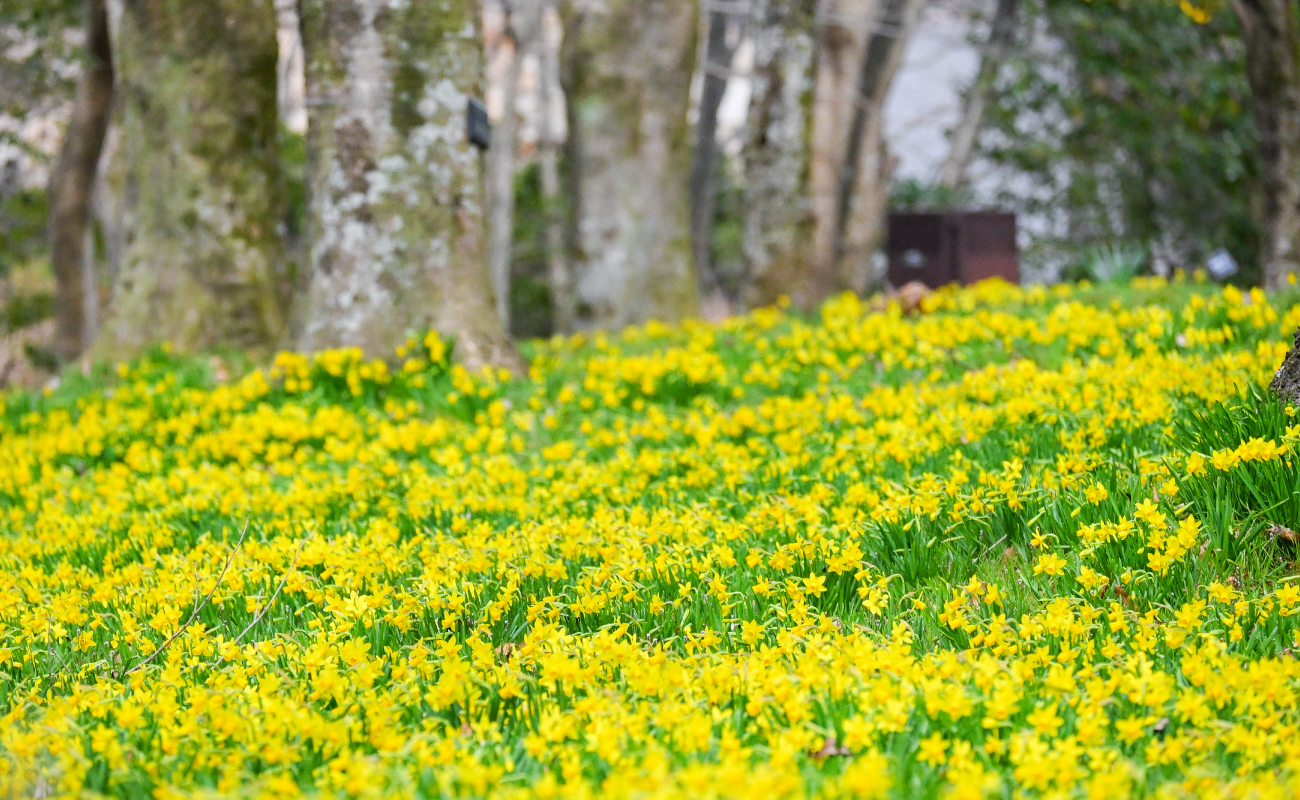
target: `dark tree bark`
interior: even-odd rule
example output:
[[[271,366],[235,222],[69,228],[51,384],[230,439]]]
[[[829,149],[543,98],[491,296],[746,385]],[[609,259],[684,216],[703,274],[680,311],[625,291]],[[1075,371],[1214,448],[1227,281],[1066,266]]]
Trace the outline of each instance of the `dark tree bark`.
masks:
[[[1265,288],[1275,290],[1286,286],[1288,275],[1300,272],[1300,21],[1294,0],[1234,0],[1233,6],[1240,22],[1261,158],[1262,174],[1258,189],[1264,234],[1262,261]]]
[[[952,133],[950,151],[940,172],[940,184],[954,190],[965,183],[967,169],[973,153],[977,137],[999,70],[1009,57],[1014,40],[1020,0],[998,0],[988,40],[982,54],[979,69],[966,98],[959,121]]]
[[[612,0],[567,10],[563,82],[571,112],[566,164],[575,211],[571,236],[579,327],[615,328],[653,318],[671,321],[694,315],[698,309],[697,288],[691,263],[688,182],[691,148],[686,119],[695,54],[697,7],[693,0]]]
[[[728,26],[735,26],[749,9],[747,0],[715,0],[707,6],[705,15],[707,32],[704,56],[702,87],[690,178],[691,232],[693,261],[703,307],[707,316],[722,317],[735,313],[739,306],[738,287],[725,286],[711,263],[711,246],[716,208],[717,132],[718,109],[727,85],[735,46],[728,43]]]
[[[1295,334],[1293,347],[1289,351],[1270,384],[1270,390],[1288,403],[1300,405],[1300,329]]]
[[[271,348],[281,339],[287,290],[283,240],[277,224],[284,219],[285,199],[279,155],[276,86],[277,53],[275,12],[271,3],[260,0],[125,0],[114,44],[120,148],[114,157],[108,180],[120,197],[123,250],[107,318],[97,338],[97,348],[110,355],[130,353],[153,341],[168,340],[181,349],[199,349],[222,343],[259,351]]]
[[[91,206],[99,162],[108,126],[114,79],[106,0],[86,0],[86,56],[77,88],[72,115],[58,159],[51,174],[48,193],[50,258],[56,281],[55,313],[56,319],[55,351],[65,361],[76,359],[90,345],[98,300],[94,267],[93,239],[90,233]]]
[[[305,350],[354,345],[374,354],[387,355],[413,331],[431,327],[455,338],[456,357],[469,366],[493,363],[516,368],[521,366],[495,307],[487,263],[482,161],[465,136],[467,97],[483,95],[483,58],[474,0],[447,0],[394,5],[384,0],[303,0],[303,20],[309,114],[307,177],[310,263],[295,320],[296,343]]]

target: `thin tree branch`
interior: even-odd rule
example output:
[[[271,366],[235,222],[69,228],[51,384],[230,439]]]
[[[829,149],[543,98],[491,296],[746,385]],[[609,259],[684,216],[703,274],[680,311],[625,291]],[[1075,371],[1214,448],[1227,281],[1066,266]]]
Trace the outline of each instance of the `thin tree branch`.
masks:
[[[1014,41],[1020,0],[998,0],[989,38],[984,48],[977,74],[968,92],[960,118],[952,133],[950,151],[941,169],[940,184],[951,189],[959,188],[966,180],[966,171],[973,154],[978,134],[1000,69],[1010,56]]]
[[[289,569],[285,572],[273,594],[264,608],[260,610],[247,627],[231,640],[231,645],[236,644],[261,620],[274,604],[278,596],[284,587],[288,578],[295,570],[302,550],[308,537],[300,541]],[[218,664],[222,664],[225,660],[223,656],[218,659]]]
[[[206,606],[222,582],[225,574],[234,556],[240,548],[246,536],[248,528],[248,520],[246,519],[241,536],[228,555],[216,582],[211,590],[193,610],[189,617],[160,647],[138,664],[126,671],[123,675],[128,675],[139,670],[154,660],[174,642],[189,626],[197,617],[202,608]]]

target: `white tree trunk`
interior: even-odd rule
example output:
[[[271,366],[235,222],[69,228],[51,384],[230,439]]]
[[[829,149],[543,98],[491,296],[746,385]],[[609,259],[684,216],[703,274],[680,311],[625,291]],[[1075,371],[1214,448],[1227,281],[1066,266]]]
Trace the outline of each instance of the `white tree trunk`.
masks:
[[[813,224],[808,179],[810,117],[807,104],[812,87],[812,72],[815,41],[812,34],[813,20],[799,11],[802,4],[794,0],[756,0],[752,26],[755,48],[752,95],[743,152],[744,172],[744,254],[747,277],[744,303],[751,307],[774,302],[781,295],[790,295],[810,257],[809,236]]]
[[[482,52],[473,0],[448,0],[437,4],[411,3],[396,8],[384,0],[303,0],[303,16],[309,112],[307,183],[309,198],[309,264],[295,326],[297,344],[306,350],[355,345],[375,355],[388,355],[411,334],[431,327],[456,338],[456,356],[469,365],[517,362],[493,301],[486,261],[481,158],[465,138],[467,97],[482,94]]]

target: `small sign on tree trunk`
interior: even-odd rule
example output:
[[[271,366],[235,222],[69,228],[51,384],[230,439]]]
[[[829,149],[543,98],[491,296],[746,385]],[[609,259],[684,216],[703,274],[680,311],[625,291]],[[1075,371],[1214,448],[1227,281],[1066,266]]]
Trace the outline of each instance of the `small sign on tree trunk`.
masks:
[[[471,96],[468,100],[467,109],[467,138],[475,146],[481,150],[486,150],[490,147],[491,127],[486,107],[483,102]]]

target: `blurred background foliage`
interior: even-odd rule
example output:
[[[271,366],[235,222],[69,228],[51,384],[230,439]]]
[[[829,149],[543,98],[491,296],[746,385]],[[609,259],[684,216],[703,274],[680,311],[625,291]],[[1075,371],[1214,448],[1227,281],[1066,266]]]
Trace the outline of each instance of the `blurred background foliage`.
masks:
[[[1261,190],[1265,168],[1254,115],[1261,105],[1247,78],[1247,44],[1235,9],[1220,5],[1207,13],[1167,0],[1019,0],[1010,49],[990,59],[991,20],[1003,13],[990,0],[914,0],[921,6],[964,18],[962,33],[996,76],[978,128],[973,162],[995,181],[967,179],[948,185],[891,172],[897,159],[886,136],[879,143],[880,181],[860,194],[889,191],[886,202],[853,202],[882,210],[998,208],[1020,212],[1023,276],[1031,280],[1123,281],[1135,275],[1201,268],[1215,251],[1227,251],[1239,267],[1231,282],[1258,286],[1268,250]],[[811,0],[755,0],[743,6],[770,12],[726,21],[727,62],[716,65],[749,110],[714,142],[717,166],[702,215],[710,215],[702,268],[729,299],[742,298],[755,279],[771,280],[775,296],[798,296],[800,281],[809,277],[788,265],[816,263],[827,215],[813,173],[843,141],[818,142],[815,121],[827,116],[815,89],[825,77],[832,24]],[[45,322],[57,309],[47,241],[47,183],[66,130],[85,53],[86,0],[0,0],[0,336]],[[649,194],[635,135],[624,142],[618,130],[592,130],[610,141],[541,145],[534,118],[532,140],[518,152],[510,221],[508,331],[518,338],[545,337],[575,326],[558,323],[562,297],[584,318],[599,316],[578,287],[601,286],[601,265],[628,263],[646,244],[627,235],[639,210],[628,198],[612,198],[599,180],[586,190],[603,194],[581,200],[582,176],[627,160]],[[586,42],[591,32],[547,2],[564,34],[552,40],[504,27],[534,69],[554,57],[555,84],[575,93],[589,90],[601,63],[581,48],[628,47],[634,28],[621,24]],[[314,228],[306,196],[311,140],[286,127],[282,108],[278,157],[287,195],[276,213],[289,285],[310,268]],[[87,236],[106,308],[122,242],[129,237],[102,220],[128,220],[123,197],[98,197]],[[864,235],[853,258],[876,266],[883,234]],[[564,188],[546,190],[539,169],[545,154],[556,160]],[[700,53],[684,38],[682,63],[673,68],[701,76]],[[869,22],[876,7],[867,0],[840,0]],[[557,262],[572,274],[566,297],[554,284]],[[771,222],[793,233],[766,241],[760,228]],[[630,97],[623,80],[645,70],[639,67],[613,82],[621,103]],[[680,153],[702,149],[705,138],[671,142]],[[706,6],[680,1],[701,15],[700,31],[712,30]],[[831,293],[847,288],[838,272],[834,281],[811,281]],[[980,84],[976,78],[954,101],[966,107]],[[686,199],[670,192],[644,206],[681,204]],[[839,31],[863,50],[863,28]],[[611,320],[634,321],[635,313],[599,311]],[[858,292],[880,287],[877,279],[847,286]],[[856,57],[846,56],[838,71],[857,72]],[[479,0],[478,10],[508,7],[499,0]],[[104,146],[106,164],[117,147],[111,133]],[[687,177],[681,169],[664,179],[662,188]],[[487,60],[515,50],[497,43]],[[688,117],[700,129],[698,97]],[[647,293],[610,290],[614,300]],[[574,127],[586,117],[560,114]],[[754,214],[755,197],[771,205]],[[299,5],[281,0],[276,14]]]
[[[77,0],[0,0],[0,333],[24,327],[48,318],[53,312],[53,279],[49,272],[46,227],[48,206],[44,182],[58,146],[80,67],[84,3]]]
[[[1145,270],[1159,261],[1171,268],[1200,266],[1211,252],[1225,247],[1241,265],[1234,282],[1259,284],[1260,235],[1251,192],[1261,170],[1236,16],[1224,11],[1199,24],[1173,3],[1120,2],[1100,3],[1084,0],[1031,0],[1025,5],[1021,46],[1002,71],[986,124],[981,156],[1021,174],[1028,189],[1006,190],[998,200],[1023,211],[1056,217],[1052,230],[1035,238],[1028,259],[1057,260],[1065,277],[1076,273],[1092,259],[1098,245],[1146,248]]]

